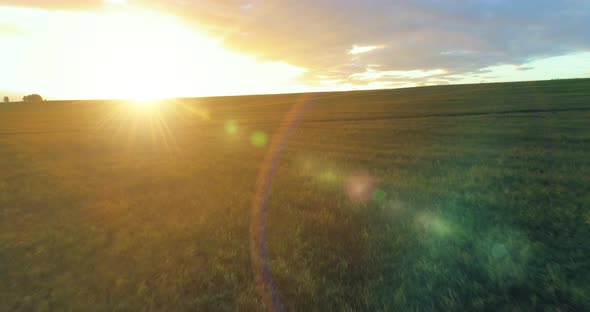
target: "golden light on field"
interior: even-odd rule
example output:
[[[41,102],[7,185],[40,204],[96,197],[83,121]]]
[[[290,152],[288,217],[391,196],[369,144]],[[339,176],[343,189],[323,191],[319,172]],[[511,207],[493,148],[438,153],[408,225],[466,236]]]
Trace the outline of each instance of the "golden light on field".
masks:
[[[126,101],[127,105],[134,111],[142,113],[152,113],[156,111],[159,107],[161,103],[160,101],[156,99],[144,98],[139,97],[139,98]]]
[[[4,72],[20,74],[0,76],[0,84],[4,88],[24,93],[35,92],[50,98],[119,98],[143,100],[170,97],[190,97],[202,95],[215,95],[284,92],[285,88],[292,85],[292,80],[306,71],[283,62],[260,62],[255,58],[222,48],[222,39],[212,38],[197,29],[195,24],[188,24],[174,16],[131,6],[120,0],[109,0],[107,6],[99,11],[53,11],[28,8],[0,7],[0,22],[11,26],[9,33],[3,32],[0,36],[0,44],[3,48],[3,56],[0,60],[0,67]]]

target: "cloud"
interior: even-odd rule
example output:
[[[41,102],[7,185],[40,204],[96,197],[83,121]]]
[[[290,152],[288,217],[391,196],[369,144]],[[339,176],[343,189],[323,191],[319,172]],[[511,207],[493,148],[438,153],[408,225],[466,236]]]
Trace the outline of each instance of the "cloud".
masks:
[[[441,69],[454,74],[468,73],[491,66],[503,64],[522,64],[534,59],[562,55],[590,49],[590,1],[566,1],[541,0],[529,1],[487,0],[483,1],[455,0],[444,1],[422,0],[409,2],[377,0],[366,1],[342,0],[313,1],[309,0],[281,2],[275,1],[225,1],[188,2],[181,6],[184,14],[205,25],[211,33],[224,39],[224,45],[265,58],[280,60],[309,69],[308,77],[328,75],[335,79],[349,79],[359,72],[364,72],[370,64],[380,65],[380,71],[404,71]],[[167,9],[174,10],[175,6],[168,5]],[[249,10],[242,9],[248,3]]]
[[[360,80],[375,80],[381,78],[387,78],[410,79],[416,79],[442,75],[446,73],[446,71],[441,69],[429,70],[421,70],[399,71],[380,71],[369,68],[366,72],[353,74],[349,78],[356,78]]]
[[[255,56],[262,61],[280,61],[310,70],[300,78],[318,85],[328,80],[355,83],[359,83],[359,74],[369,72],[371,65],[378,65],[381,73],[443,70],[449,77],[444,81],[453,81],[453,75],[472,75],[479,70],[507,64],[520,65],[539,59],[590,51],[590,1],[578,0],[450,0],[446,1],[434,0],[401,1],[379,0],[311,0],[289,1],[254,0],[211,0],[189,1],[127,0],[128,5],[139,5],[169,12],[185,18],[210,35],[221,40],[225,47]],[[84,9],[105,6],[101,1],[79,1],[19,0],[17,5]],[[384,74],[370,81],[398,81],[406,83],[410,80],[433,81],[432,77],[411,77]],[[0,0],[0,5],[7,2]]]
[[[384,48],[381,46],[361,46],[353,45],[352,49],[349,50],[349,54],[355,55],[365,53],[381,48]]]

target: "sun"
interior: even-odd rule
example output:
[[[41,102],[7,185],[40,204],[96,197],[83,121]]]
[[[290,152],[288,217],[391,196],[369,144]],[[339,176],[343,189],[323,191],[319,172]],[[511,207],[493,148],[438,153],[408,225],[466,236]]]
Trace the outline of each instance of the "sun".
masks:
[[[260,61],[254,56],[230,50],[223,43],[223,39],[202,30],[198,22],[190,22],[173,14],[142,7],[123,0],[102,0],[106,7],[90,11],[57,11],[0,6],[0,20],[6,20],[23,29],[23,33],[10,36],[0,36],[0,46],[15,47],[3,52],[0,64],[3,73],[15,73],[11,75],[0,75],[0,84],[3,88],[16,90],[33,89],[49,97],[67,99],[133,99],[141,102],[161,98],[181,98],[211,95],[229,95],[259,93],[277,93],[292,87],[291,83],[298,83],[295,79],[303,74],[306,70],[281,61]],[[44,51],[44,53],[34,53],[30,51]]]
[[[135,99],[129,99],[125,101],[125,102],[132,111],[136,113],[149,114],[153,114],[159,111],[161,104],[161,100],[156,99],[152,98],[137,98]]]

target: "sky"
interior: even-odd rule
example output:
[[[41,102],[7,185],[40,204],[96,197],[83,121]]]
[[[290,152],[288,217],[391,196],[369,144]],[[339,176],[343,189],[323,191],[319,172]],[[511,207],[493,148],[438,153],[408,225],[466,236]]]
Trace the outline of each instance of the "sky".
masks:
[[[18,98],[25,94],[38,93],[50,99],[149,98],[389,88],[449,84],[575,78],[590,77],[590,0],[425,0],[403,1],[369,0],[300,0],[296,1],[254,0],[0,0],[0,94]]]

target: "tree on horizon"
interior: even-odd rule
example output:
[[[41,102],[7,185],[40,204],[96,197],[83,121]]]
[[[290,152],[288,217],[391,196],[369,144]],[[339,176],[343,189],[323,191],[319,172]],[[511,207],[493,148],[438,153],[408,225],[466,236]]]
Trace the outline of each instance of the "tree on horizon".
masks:
[[[23,101],[26,102],[36,103],[43,102],[44,100],[42,96],[38,94],[30,94],[32,95],[27,95],[23,97]]]

